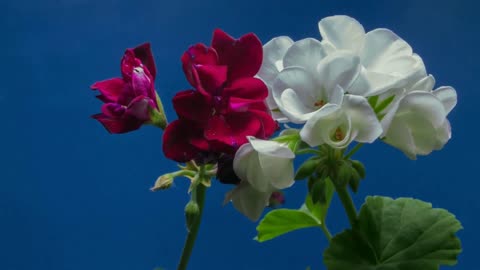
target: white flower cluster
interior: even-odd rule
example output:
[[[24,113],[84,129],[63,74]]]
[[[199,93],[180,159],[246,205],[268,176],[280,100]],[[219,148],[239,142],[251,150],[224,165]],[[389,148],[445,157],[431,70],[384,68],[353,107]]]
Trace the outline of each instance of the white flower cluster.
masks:
[[[313,147],[326,144],[334,148],[345,148],[353,141],[364,143],[373,143],[377,138],[403,151],[410,159],[415,159],[417,155],[426,155],[443,147],[451,137],[450,125],[446,115],[455,107],[457,100],[456,91],[451,87],[442,86],[433,91],[435,81],[433,75],[428,75],[422,59],[413,52],[409,44],[388,29],[379,28],[366,33],[362,25],[353,18],[346,16],[333,16],[322,19],[318,24],[322,40],[307,38],[295,42],[287,36],[276,37],[264,45],[264,57],[262,66],[257,76],[265,82],[269,89],[268,105],[277,121],[284,123],[302,124],[300,135],[302,140]],[[287,153],[287,149],[275,150],[286,146],[273,142],[269,142],[270,149],[263,154],[261,148],[252,143],[241,147],[235,158],[235,171],[242,180],[242,184],[229,195],[237,209],[252,219],[258,219],[273,189],[287,187],[293,183],[293,153]],[[241,193],[253,195],[252,192],[262,192],[263,196],[234,196]],[[251,152],[256,152],[258,156],[252,158]],[[257,158],[265,154],[269,158]],[[278,179],[277,171],[283,177]]]

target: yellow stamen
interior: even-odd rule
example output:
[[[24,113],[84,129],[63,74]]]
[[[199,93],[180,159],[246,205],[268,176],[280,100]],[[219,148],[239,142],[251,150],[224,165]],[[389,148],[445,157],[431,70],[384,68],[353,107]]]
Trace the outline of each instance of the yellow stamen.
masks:
[[[320,101],[316,101],[314,104],[315,107],[323,107],[325,105],[325,101],[323,100],[318,100]]]

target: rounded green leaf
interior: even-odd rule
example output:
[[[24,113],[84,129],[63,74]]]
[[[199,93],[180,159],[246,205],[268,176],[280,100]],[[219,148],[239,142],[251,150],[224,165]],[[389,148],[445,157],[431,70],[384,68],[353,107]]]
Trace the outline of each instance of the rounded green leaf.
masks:
[[[261,221],[257,228],[258,234],[256,240],[260,242],[263,242],[297,229],[320,226],[320,221],[308,213],[300,210],[286,209],[278,209],[269,212]]]
[[[333,238],[329,248],[324,252],[324,261],[328,270],[438,270],[440,265],[454,265],[457,261],[457,256],[461,251],[461,242],[454,234],[463,227],[454,215],[443,209],[432,208],[431,204],[410,198],[402,198],[394,200],[390,198],[376,196],[367,198],[366,202],[361,208],[358,221],[353,230],[346,230]]]

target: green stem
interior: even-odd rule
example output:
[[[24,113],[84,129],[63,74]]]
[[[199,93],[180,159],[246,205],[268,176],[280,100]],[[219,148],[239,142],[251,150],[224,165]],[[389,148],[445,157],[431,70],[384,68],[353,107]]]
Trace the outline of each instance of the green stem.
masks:
[[[201,221],[205,199],[206,188],[203,184],[199,183],[195,188],[196,190],[192,191],[195,195],[195,199],[198,204],[199,208],[199,214],[191,228],[188,233],[184,246],[180,261],[178,265],[177,270],[186,270],[189,259],[197,236]]]
[[[318,155],[322,153],[320,151],[315,149],[307,148],[308,149],[304,149],[298,150],[294,153],[298,155],[303,154],[314,154]]]
[[[357,212],[354,204],[349,192],[348,191],[346,187],[347,186],[337,186],[336,184],[336,190],[344,208],[345,209],[350,223],[352,227],[352,229],[357,220]]]
[[[359,143],[357,144],[356,144],[354,148],[351,149],[348,154],[346,154],[344,159],[348,159],[360,149],[364,144],[363,143]]]
[[[329,230],[328,229],[327,224],[326,226],[325,222],[322,222],[321,226],[320,226],[328,241],[331,242],[332,236]]]

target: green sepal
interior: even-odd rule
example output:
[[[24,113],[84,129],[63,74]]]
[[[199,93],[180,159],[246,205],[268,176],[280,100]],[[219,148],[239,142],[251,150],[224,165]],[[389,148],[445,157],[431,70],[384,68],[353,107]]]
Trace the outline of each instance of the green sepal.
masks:
[[[320,162],[320,161],[318,157],[313,157],[311,158],[306,160],[298,169],[294,178],[296,180],[301,180],[307,178],[312,175],[315,171]]]

